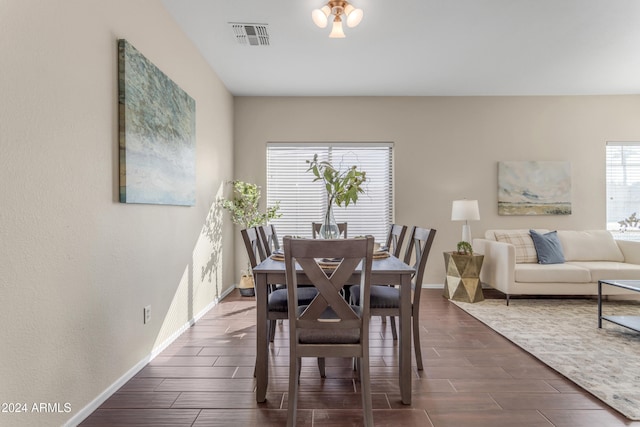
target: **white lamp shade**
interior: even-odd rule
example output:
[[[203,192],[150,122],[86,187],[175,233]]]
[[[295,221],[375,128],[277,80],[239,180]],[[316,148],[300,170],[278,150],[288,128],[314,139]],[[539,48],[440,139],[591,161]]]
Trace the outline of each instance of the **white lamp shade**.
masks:
[[[345,9],[345,13],[347,16],[347,26],[350,28],[356,27],[363,19],[363,10],[358,8],[358,9],[354,8],[350,3]]]
[[[456,221],[479,220],[480,218],[479,209],[477,200],[454,200],[452,206],[451,220]]]
[[[342,26],[342,22],[340,18],[336,16],[333,23],[332,30],[329,36],[331,38],[345,38],[345,35]]]
[[[328,16],[330,12],[330,8],[327,6],[325,6],[321,9],[317,9],[313,10],[312,15],[313,22],[319,27],[321,28],[325,28],[327,26],[328,22]]]

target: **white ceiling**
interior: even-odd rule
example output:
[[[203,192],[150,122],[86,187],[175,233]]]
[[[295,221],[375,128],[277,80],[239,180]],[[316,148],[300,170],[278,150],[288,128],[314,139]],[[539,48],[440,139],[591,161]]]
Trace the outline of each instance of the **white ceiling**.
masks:
[[[319,29],[311,21],[311,11],[324,5],[324,0],[162,0],[167,9],[233,94],[239,96],[416,96],[640,94],[640,0],[386,0],[352,0],[353,6],[364,9],[364,19],[357,28],[345,28],[346,39],[328,39],[329,28]],[[268,23],[271,46],[245,46],[238,44],[228,22]]]

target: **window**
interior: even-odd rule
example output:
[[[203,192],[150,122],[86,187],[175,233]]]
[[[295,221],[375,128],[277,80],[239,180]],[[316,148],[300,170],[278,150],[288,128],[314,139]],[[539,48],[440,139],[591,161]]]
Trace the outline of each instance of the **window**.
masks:
[[[606,149],[606,187],[607,195],[607,229],[611,231],[616,239],[631,240],[640,240],[640,223],[636,224],[631,223],[625,226],[618,223],[635,215],[640,218],[640,142],[630,143],[608,142]]]
[[[334,215],[337,222],[348,222],[348,237],[371,234],[380,242],[384,241],[393,217],[393,186],[392,159],[393,143],[267,143],[267,205],[271,206],[279,200],[282,217],[272,221],[278,231],[279,238],[288,235],[311,237],[311,222],[321,222],[326,208],[326,194],[321,181],[313,182],[314,176],[305,170],[309,167],[305,160],[311,160],[316,153],[321,160],[329,160],[336,168],[345,169],[353,165],[366,172],[367,180],[364,185],[365,193],[360,195],[356,204],[347,208],[334,206]]]

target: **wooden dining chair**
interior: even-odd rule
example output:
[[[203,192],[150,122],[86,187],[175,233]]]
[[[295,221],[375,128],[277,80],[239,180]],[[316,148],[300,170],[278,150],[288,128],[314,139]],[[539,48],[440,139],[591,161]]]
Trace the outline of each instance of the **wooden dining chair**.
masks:
[[[268,257],[272,255],[275,252],[280,250],[280,247],[275,228],[274,224],[266,224],[268,225],[257,226],[259,237],[261,241],[265,256]],[[273,284],[269,284],[270,290],[273,290],[284,287],[284,285]]]
[[[313,239],[317,239],[320,234],[320,229],[323,224],[322,222],[312,222],[312,235]],[[340,222],[342,223],[337,223],[339,234],[342,238],[348,238],[347,231],[347,223],[345,222]]]
[[[407,226],[398,224],[391,224],[385,245],[386,250],[395,257],[400,258],[405,236],[407,231]],[[397,341],[397,331],[395,317],[390,316],[391,323],[392,338]],[[383,323],[386,323],[386,316],[381,316]]]
[[[267,310],[268,330],[269,341],[273,342],[275,337],[276,321],[280,319],[287,319],[287,310],[288,306],[286,289],[282,288],[269,290]],[[254,268],[260,262],[267,258],[264,242],[259,238],[259,232],[257,227],[240,230],[241,232],[251,267]],[[309,303],[318,293],[312,286],[300,291],[299,296],[301,303]],[[324,376],[324,360],[319,363],[321,375]]]
[[[257,227],[264,251],[264,252],[267,257],[280,250],[280,246],[275,227],[273,224],[268,224]],[[286,302],[281,295],[272,297],[272,308],[278,308],[277,312],[286,313],[287,309]],[[274,320],[270,323],[269,336],[270,342],[273,342],[275,337],[275,327],[277,323],[281,325],[285,317]],[[269,284],[269,292],[285,288],[285,284]],[[286,293],[282,293],[286,298]]]
[[[371,286],[371,274],[374,240],[371,235],[365,238],[347,239],[293,239],[285,236],[283,243],[285,256],[286,281],[290,304],[288,310],[290,359],[287,426],[292,427],[296,422],[298,393],[302,357],[343,357],[358,358],[364,419],[365,426],[373,426],[371,391],[369,367],[369,294]],[[359,265],[362,264],[359,288],[361,293],[358,306],[349,305],[339,292]],[[319,294],[309,305],[298,304],[298,293],[302,288],[298,287],[297,279],[296,262],[301,267],[307,277]],[[340,259],[338,265],[330,266],[322,264],[322,259]]]
[[[259,226],[258,229],[265,253],[266,256],[270,256],[274,252],[280,250],[280,246],[275,227],[273,224],[266,224],[268,225]]]
[[[423,370],[420,342],[419,310],[423,276],[430,250],[437,230],[416,227],[412,227],[409,233],[408,245],[405,254],[404,262],[414,267],[415,271],[411,283],[413,292],[411,309],[413,332],[413,342],[417,366],[418,370]],[[372,315],[387,316],[399,316],[400,298],[400,288],[381,285],[373,285],[370,292],[371,297],[370,308]],[[359,301],[360,293],[356,285],[351,290],[351,303],[356,305]]]
[[[386,250],[391,254],[399,258],[400,258],[405,236],[407,231],[407,226],[403,225],[396,224],[392,224],[388,233],[386,241]]]
[[[249,260],[249,263],[252,269],[259,264],[262,260],[266,259],[267,256],[265,252],[256,227],[241,230],[241,234],[243,239]]]

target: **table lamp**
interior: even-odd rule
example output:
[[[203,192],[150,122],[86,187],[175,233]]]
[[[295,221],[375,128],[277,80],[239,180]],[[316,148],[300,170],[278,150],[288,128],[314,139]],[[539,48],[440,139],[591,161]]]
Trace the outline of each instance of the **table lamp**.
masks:
[[[453,221],[465,221],[462,230],[462,240],[471,243],[471,231],[468,222],[470,220],[480,220],[478,201],[476,200],[465,200],[457,200],[453,201],[451,219]]]

